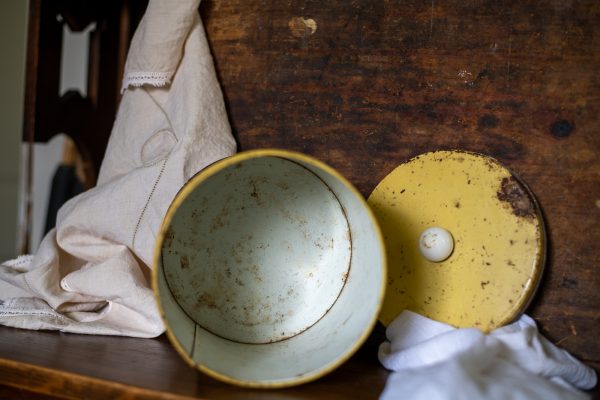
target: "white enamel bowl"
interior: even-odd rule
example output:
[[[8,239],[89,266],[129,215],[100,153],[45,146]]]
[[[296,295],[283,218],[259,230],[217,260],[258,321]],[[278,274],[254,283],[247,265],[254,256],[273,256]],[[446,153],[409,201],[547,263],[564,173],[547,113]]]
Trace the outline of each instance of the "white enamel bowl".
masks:
[[[375,219],[359,192],[337,172],[315,159],[302,154],[279,150],[259,150],[241,153],[213,164],[192,178],[179,192],[168,211],[159,235],[155,251],[153,278],[154,289],[169,338],[183,358],[202,371],[220,380],[247,387],[279,387],[295,385],[315,379],[331,371],[350,357],[365,340],[376,321],[384,294],[386,263],[382,237]]]

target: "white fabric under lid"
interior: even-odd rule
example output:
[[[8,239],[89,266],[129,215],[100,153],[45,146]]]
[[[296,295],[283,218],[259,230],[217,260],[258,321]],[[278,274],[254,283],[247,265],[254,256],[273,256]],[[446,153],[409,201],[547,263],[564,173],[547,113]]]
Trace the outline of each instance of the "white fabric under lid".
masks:
[[[123,95],[100,172],[97,186],[68,201],[59,211],[56,228],[47,234],[34,257],[23,257],[0,265],[0,324],[29,329],[54,329],[68,332],[152,337],[161,334],[164,330],[149,283],[150,269],[154,244],[165,213],[173,198],[186,181],[206,166],[235,152],[236,145],[232,136],[209,48],[198,12],[199,0],[151,0],[130,47],[124,87],[128,88]],[[169,77],[165,82],[136,80],[129,88],[128,73],[150,72]]]
[[[577,360],[568,353],[552,344],[540,334],[534,321],[525,314],[515,323],[499,328],[487,335],[476,329],[458,329],[406,310],[388,326],[386,333],[388,340],[380,345],[379,359],[386,368],[395,371],[389,377],[381,399],[513,399],[586,399],[587,395],[576,389],[591,389],[597,384],[596,372]]]

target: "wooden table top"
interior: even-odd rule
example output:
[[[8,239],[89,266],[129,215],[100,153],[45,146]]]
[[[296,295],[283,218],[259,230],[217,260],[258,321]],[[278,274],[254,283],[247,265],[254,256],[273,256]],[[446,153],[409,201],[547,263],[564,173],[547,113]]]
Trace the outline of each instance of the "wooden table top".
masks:
[[[377,346],[383,338],[376,331],[354,357],[330,374],[316,381],[297,387],[273,390],[244,389],[219,382],[188,366],[173,349],[164,335],[154,339],[145,339],[67,334],[47,331],[30,331],[4,327],[0,327],[0,385],[7,385],[49,395],[71,398],[108,399],[120,398],[127,399],[181,398],[228,399],[257,399],[272,400],[324,398],[331,399],[376,399],[383,389],[388,373],[379,363],[376,356]]]

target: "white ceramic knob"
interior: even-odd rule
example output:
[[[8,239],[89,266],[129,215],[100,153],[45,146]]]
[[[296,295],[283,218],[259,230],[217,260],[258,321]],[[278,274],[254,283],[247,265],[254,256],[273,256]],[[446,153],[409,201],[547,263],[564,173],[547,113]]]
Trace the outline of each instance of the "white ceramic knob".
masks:
[[[454,247],[454,241],[452,235],[445,229],[438,227],[430,227],[421,234],[419,241],[419,248],[422,255],[428,260],[434,262],[441,262],[448,258],[452,252]]]

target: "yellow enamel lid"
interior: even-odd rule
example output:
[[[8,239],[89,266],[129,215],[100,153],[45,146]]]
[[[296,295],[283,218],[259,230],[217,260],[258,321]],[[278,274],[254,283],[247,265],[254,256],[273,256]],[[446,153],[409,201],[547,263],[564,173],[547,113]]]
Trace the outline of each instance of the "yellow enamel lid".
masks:
[[[368,199],[383,232],[388,259],[388,288],[379,320],[386,326],[402,311],[408,309],[434,319],[459,327],[476,327],[484,331],[489,331],[512,321],[522,313],[532,299],[541,277],[545,255],[545,234],[543,220],[535,198],[522,182],[496,160],[487,156],[463,151],[435,151],[418,156],[399,166],[380,182]],[[427,228],[441,228],[429,232]]]

